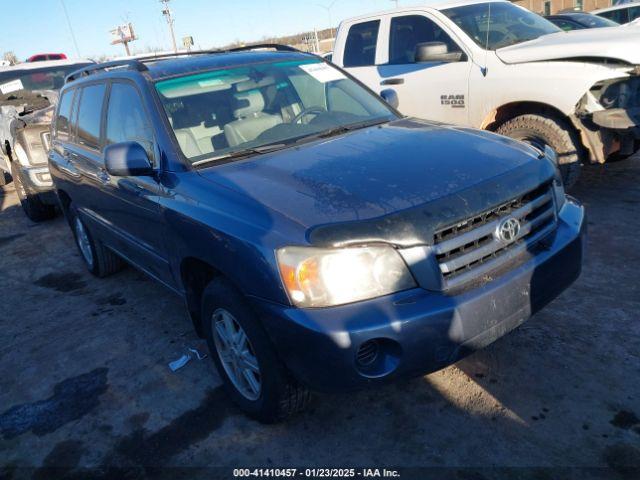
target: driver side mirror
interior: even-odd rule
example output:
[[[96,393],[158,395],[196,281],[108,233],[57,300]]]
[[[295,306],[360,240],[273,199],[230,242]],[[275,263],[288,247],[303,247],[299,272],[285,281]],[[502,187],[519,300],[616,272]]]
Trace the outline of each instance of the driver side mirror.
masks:
[[[399,105],[399,100],[398,95],[396,91],[392,89],[385,89],[380,92],[380,95],[385,102],[393,108],[397,109]]]
[[[416,45],[414,57],[416,63],[437,62],[456,62],[461,60],[464,55],[460,52],[449,52],[448,47],[445,43],[439,42],[424,42]]]
[[[123,142],[110,145],[105,148],[104,155],[104,160],[105,168],[110,175],[117,176],[147,176],[153,174],[153,169],[146,150],[137,142]]]

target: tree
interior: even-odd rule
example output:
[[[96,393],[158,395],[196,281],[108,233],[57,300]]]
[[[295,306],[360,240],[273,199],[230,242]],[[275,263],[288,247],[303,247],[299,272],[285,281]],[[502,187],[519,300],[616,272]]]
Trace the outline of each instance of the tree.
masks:
[[[12,65],[19,63],[19,59],[18,58],[13,51],[8,51],[3,54],[3,60],[7,61]]]

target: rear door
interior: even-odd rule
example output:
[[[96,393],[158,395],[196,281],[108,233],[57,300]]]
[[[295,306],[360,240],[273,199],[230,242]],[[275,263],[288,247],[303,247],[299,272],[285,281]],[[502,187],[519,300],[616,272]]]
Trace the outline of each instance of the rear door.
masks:
[[[380,80],[376,65],[380,40],[381,20],[377,19],[354,24],[350,26],[342,50],[342,58],[334,60],[339,60],[339,64],[376,93],[380,92],[379,84]]]

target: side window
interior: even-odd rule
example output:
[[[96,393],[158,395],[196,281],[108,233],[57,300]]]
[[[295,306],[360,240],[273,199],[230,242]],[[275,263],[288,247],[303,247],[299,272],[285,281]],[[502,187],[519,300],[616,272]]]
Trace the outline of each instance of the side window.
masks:
[[[99,149],[100,143],[101,118],[106,85],[104,84],[97,84],[84,87],[82,90],[78,114],[77,138],[79,144],[94,149]]]
[[[560,19],[556,19],[552,21],[555,24],[563,30],[566,31],[571,31],[579,28],[577,25],[572,22]]]
[[[417,44],[428,42],[440,42],[446,44],[450,53],[462,52],[458,46],[444,30],[431,20],[421,15],[411,15],[409,16],[396,17],[391,20],[389,55],[389,63],[394,64],[406,64],[415,62],[415,51]]]
[[[154,146],[153,132],[137,89],[132,85],[124,83],[112,83],[108,104],[106,126],[106,144],[134,141],[140,143],[146,150],[151,160],[153,156]]]
[[[633,21],[640,17],[640,6],[636,6],[634,7],[629,7],[628,12],[629,22]]]
[[[375,64],[376,50],[380,21],[377,20],[368,22],[357,24],[350,27],[346,42],[343,61],[345,67],[371,66]]]
[[[59,103],[58,116],[57,114],[55,125],[55,132],[56,138],[63,140],[68,140],[69,138],[71,113],[75,90],[66,90],[62,96]]]

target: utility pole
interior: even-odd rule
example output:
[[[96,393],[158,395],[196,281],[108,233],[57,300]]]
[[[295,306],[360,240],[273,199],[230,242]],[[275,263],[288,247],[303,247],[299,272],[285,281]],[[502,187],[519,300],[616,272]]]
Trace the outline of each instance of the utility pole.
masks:
[[[169,0],[159,0],[164,6],[162,13],[165,17],[169,27],[173,48],[173,49],[176,54],[178,50],[175,38],[174,29],[174,20],[171,15],[171,12],[169,8]]]
[[[80,53],[75,35],[73,29],[64,0],[60,0],[66,19],[67,23],[72,39],[75,48],[76,54],[78,58],[80,57]]]
[[[335,38],[333,22],[332,15],[332,9],[337,2],[337,0],[333,0],[329,5],[317,4],[315,5],[326,10],[328,15],[330,30],[330,31],[332,38]]]

